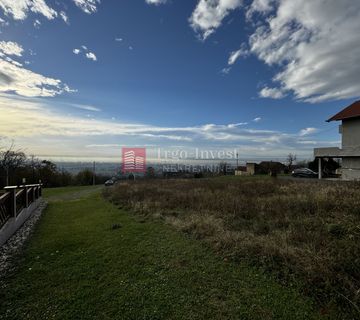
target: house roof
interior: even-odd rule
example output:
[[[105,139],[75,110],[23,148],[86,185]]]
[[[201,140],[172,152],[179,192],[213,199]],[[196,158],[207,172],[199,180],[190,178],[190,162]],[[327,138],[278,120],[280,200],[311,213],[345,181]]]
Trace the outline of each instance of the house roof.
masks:
[[[327,122],[336,121],[347,119],[351,118],[360,117],[360,100],[358,100],[335,115],[329,119],[328,118]]]

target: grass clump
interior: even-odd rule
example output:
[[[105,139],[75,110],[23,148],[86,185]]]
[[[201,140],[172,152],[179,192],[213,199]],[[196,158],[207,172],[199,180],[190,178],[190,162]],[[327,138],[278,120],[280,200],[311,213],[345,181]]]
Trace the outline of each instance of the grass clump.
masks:
[[[280,282],[288,284],[300,280],[303,284],[303,292],[315,298],[325,314],[334,310],[351,318],[360,317],[360,185],[356,183],[275,180],[267,179],[222,179],[182,180],[171,180],[138,181],[119,184],[105,193],[107,197],[123,207],[128,208],[144,216],[159,217],[179,229],[209,243],[219,254],[237,261],[245,261],[265,269],[275,275]]]

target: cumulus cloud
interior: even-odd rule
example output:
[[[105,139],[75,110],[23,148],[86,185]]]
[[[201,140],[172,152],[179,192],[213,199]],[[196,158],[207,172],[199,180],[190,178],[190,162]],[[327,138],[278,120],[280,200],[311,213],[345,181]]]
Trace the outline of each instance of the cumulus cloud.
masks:
[[[86,58],[91,59],[89,60],[97,61],[97,59],[96,55],[92,52],[87,52],[86,54]]]
[[[285,97],[285,94],[282,89],[278,88],[273,88],[265,87],[259,92],[259,96],[263,98],[281,99],[281,98]]]
[[[100,2],[100,0],[73,0],[76,5],[77,6],[83,11],[88,14],[91,14],[96,12],[97,10],[97,6]]]
[[[20,63],[14,63],[10,61],[0,58],[0,92],[15,93],[22,96],[31,97],[51,97],[66,92],[71,92],[71,89],[65,84],[61,80],[47,77],[22,67]]]
[[[360,67],[360,43],[359,39],[360,21],[360,2],[351,0],[305,0],[301,1],[285,0],[253,0],[245,9],[246,20],[253,29],[249,35],[248,42],[249,52],[257,57],[267,65],[277,67],[273,79],[273,88],[265,87],[258,93],[262,97],[279,99],[291,93],[295,99],[314,103],[324,101],[360,97],[360,85],[359,79]],[[205,39],[221,26],[223,20],[230,12],[242,6],[242,1],[230,0],[199,0],[190,20],[191,27]],[[234,64],[241,56],[246,56],[248,52],[240,50],[232,52],[228,61],[229,65]],[[231,69],[225,68],[222,72],[227,73]]]
[[[253,0],[250,6],[246,12],[246,17],[249,21],[252,18],[255,13],[260,13],[263,15],[268,13],[272,11],[274,2],[279,0]]]
[[[78,49],[78,48],[73,49],[73,53],[76,55],[80,55],[78,54],[82,53],[82,50],[84,51],[84,57],[85,57],[90,60],[95,61],[97,61],[97,56],[86,47],[88,46],[82,45],[81,48],[83,49]]]
[[[45,0],[0,0],[0,7],[6,15],[10,16],[16,20],[23,20],[28,16],[29,11],[40,14],[50,20],[57,17],[57,12],[46,4]]]
[[[359,74],[360,70],[360,45],[358,31],[360,27],[360,2],[349,0],[340,1],[334,0],[309,0],[298,2],[290,0],[267,1],[263,0],[265,6],[256,8],[261,14],[265,14],[266,18],[262,25],[258,27],[250,39],[251,51],[267,64],[280,66],[280,71],[275,75],[274,80],[280,90],[292,92],[297,99],[313,102],[358,97],[360,90]],[[276,13],[268,17],[266,13],[270,11],[270,7]]]
[[[10,42],[0,41],[0,92],[15,93],[22,96],[33,97],[43,96],[44,97],[54,96],[62,93],[71,91],[67,85],[63,84],[61,80],[50,78],[34,72],[23,67],[21,63],[11,58],[11,56],[21,57],[23,52],[22,46],[15,42],[8,41]]]
[[[259,122],[263,119],[261,117],[257,117],[253,119],[253,122]]]
[[[214,33],[216,29],[220,27],[224,18],[233,10],[240,7],[242,4],[242,0],[200,0],[197,5],[190,18],[189,21],[192,27],[201,37],[204,40]]]
[[[13,18],[15,20],[25,20],[28,16],[30,12],[42,15],[49,20],[53,20],[55,18],[60,17],[65,23],[69,24],[69,19],[65,11],[58,12],[47,4],[46,0],[0,0],[0,8],[6,16]],[[76,6],[80,8],[84,13],[91,14],[96,12],[98,4],[100,4],[100,0],[72,0]],[[38,27],[41,21],[37,20],[35,21],[34,26]],[[0,22],[5,20],[1,19]]]
[[[6,54],[4,55],[9,55],[22,56],[23,50],[22,46],[15,42],[9,41],[8,42],[4,41],[0,41],[0,56]]]

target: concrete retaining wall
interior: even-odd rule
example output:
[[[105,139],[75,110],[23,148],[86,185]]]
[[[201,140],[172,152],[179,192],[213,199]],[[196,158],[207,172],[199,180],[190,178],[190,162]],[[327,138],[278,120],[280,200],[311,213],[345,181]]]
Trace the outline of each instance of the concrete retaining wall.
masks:
[[[41,197],[34,202],[27,208],[25,208],[20,212],[16,218],[10,218],[0,230],[0,246],[1,246],[20,228],[24,222],[28,219],[41,203]]]

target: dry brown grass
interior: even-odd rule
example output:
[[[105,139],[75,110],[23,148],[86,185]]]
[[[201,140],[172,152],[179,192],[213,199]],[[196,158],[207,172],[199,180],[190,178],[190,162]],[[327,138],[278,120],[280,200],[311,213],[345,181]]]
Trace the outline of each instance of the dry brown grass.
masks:
[[[328,183],[313,181],[296,181],[240,178],[236,179],[169,180],[138,181],[120,184],[106,191],[106,196],[123,207],[128,208],[144,216],[159,217],[179,229],[211,244],[220,255],[235,260],[245,260],[275,274],[280,281],[289,284],[295,281],[302,283],[304,292],[315,297],[320,304],[328,308],[339,307],[349,309],[352,314],[360,315],[360,183]]]

